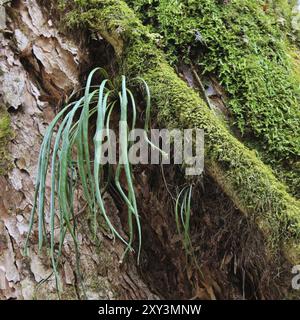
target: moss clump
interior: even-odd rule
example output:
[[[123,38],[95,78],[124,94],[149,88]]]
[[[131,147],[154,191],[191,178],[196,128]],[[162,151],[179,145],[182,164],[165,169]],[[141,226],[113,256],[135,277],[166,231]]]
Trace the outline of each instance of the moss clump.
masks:
[[[126,5],[122,5],[121,1],[116,0],[72,0],[70,1],[61,1],[61,9],[66,11],[65,21],[67,27],[79,27],[84,25],[102,34],[113,46],[117,54],[119,55],[123,52],[124,42],[128,37],[134,35],[138,37],[140,32],[138,27],[139,25],[139,20],[133,15],[131,10]],[[105,20],[105,24],[101,23]]]
[[[5,107],[0,106],[0,176],[6,174],[7,172],[10,168],[10,159],[9,154],[7,148],[9,140],[11,136],[10,119],[9,115],[5,109],[3,108]]]
[[[291,21],[293,16],[292,9],[296,3],[285,0],[276,1],[267,6],[265,1],[241,0],[231,0],[226,6],[222,1],[212,0],[200,0],[196,1],[184,0],[126,0],[139,13],[145,23],[149,25],[153,32],[158,32],[162,36],[160,44],[166,53],[170,63],[175,64],[179,61],[196,64],[206,74],[216,74],[229,96],[228,106],[233,116],[234,123],[239,129],[244,141],[259,151],[265,161],[272,165],[281,174],[277,175],[290,185],[293,193],[297,195],[299,171],[287,176],[283,174],[292,170],[300,159],[300,81],[298,68],[296,67],[298,58],[295,49],[291,49],[292,28]]]
[[[250,218],[255,220],[265,236],[271,252],[280,245],[284,248],[285,252],[294,262],[300,258],[300,252],[297,246],[300,239],[300,204],[286,192],[285,186],[276,180],[270,169],[256,157],[255,153],[251,151],[230,134],[223,124],[205,105],[204,101],[180,79],[169,65],[163,54],[157,49],[151,33],[135,18],[134,14],[122,0],[110,1],[86,1],[91,6],[84,10],[80,9],[77,2],[74,10],[68,17],[76,17],[76,24],[88,26],[92,31],[99,31],[118,51],[122,42],[124,51],[118,53],[122,55],[122,65],[126,74],[133,74],[142,76],[150,86],[154,103],[157,109],[161,125],[170,128],[191,128],[195,127],[204,129],[206,136],[206,169],[232,199],[239,209]],[[133,23],[136,28],[131,28]]]

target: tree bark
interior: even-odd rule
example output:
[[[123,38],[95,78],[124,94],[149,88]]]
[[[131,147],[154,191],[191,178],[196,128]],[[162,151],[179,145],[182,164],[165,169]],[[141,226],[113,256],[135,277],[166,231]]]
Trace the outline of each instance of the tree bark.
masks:
[[[33,199],[38,156],[41,142],[45,129],[52,119],[60,105],[70,93],[80,87],[81,70],[89,66],[89,51],[85,48],[84,41],[80,44],[62,34],[35,0],[22,0],[1,6],[1,54],[0,59],[1,77],[1,104],[8,109],[11,119],[12,134],[8,148],[12,169],[0,178],[0,299],[57,299],[54,276],[47,279],[51,273],[50,262],[45,250],[42,254],[38,253],[36,232],[31,239],[28,257],[24,257],[23,251]],[[135,263],[121,265],[119,261],[124,249],[118,242],[114,246],[109,236],[99,232],[97,244],[92,240],[84,217],[85,213],[78,198],[77,210],[80,227],[78,236],[80,240],[80,265],[87,299],[109,299],[118,298],[137,299],[156,298],[140,278],[135,267]],[[74,247],[68,237],[64,244],[62,262],[61,280],[63,287],[62,299],[76,299],[84,297],[79,275],[76,271],[76,263]],[[117,220],[117,210],[111,200],[107,195],[107,205],[111,214]],[[49,193],[45,202],[49,202]]]

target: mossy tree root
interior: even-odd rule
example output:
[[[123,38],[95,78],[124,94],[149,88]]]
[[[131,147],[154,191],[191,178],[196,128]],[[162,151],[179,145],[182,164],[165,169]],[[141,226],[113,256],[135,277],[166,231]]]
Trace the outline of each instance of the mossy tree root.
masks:
[[[205,166],[206,170],[247,217],[254,220],[265,237],[270,256],[277,253],[281,250],[291,263],[296,264],[300,262],[300,203],[288,194],[284,185],[277,180],[270,169],[256,156],[255,152],[248,149],[233,136],[208,108],[205,103],[193,89],[189,88],[185,82],[181,80],[167,62],[164,56],[155,44],[155,36],[149,32],[148,28],[142,25],[133,12],[123,0],[74,0],[72,4],[72,8],[67,15],[67,22],[69,26],[84,26],[95,32],[100,33],[114,48],[122,63],[122,71],[128,75],[139,75],[146,80],[150,88],[160,125],[169,128],[200,128],[205,130]]]

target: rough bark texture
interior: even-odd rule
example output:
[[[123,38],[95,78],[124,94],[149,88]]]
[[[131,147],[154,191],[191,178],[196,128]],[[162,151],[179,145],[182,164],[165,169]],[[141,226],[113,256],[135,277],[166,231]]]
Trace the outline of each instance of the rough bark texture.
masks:
[[[38,256],[37,241],[35,234],[31,239],[29,257],[23,257],[23,250],[33,198],[37,160],[42,137],[46,127],[54,116],[56,109],[72,91],[80,86],[81,69],[88,64],[87,58],[89,54],[84,48],[60,33],[35,0],[13,1],[11,5],[6,5],[6,12],[1,6],[1,29],[0,84],[1,103],[9,110],[13,135],[9,144],[9,152],[13,169],[0,179],[0,299],[48,299],[57,298],[54,277],[50,277],[45,283],[38,284],[52,273],[46,252]],[[151,298],[155,297],[139,277],[134,263],[120,266],[119,261],[124,248],[117,244],[113,246],[109,236],[99,232],[96,244],[91,239],[87,224],[83,222],[80,225],[79,236],[81,248],[81,271],[83,275],[87,297],[92,299],[115,298]],[[63,266],[61,274],[63,286],[63,298],[74,299],[82,297],[80,280],[76,271],[76,264],[74,250],[71,239],[66,240],[63,250]],[[117,218],[113,202],[107,196],[107,205],[112,215]],[[84,221],[84,214],[78,198],[78,220]]]

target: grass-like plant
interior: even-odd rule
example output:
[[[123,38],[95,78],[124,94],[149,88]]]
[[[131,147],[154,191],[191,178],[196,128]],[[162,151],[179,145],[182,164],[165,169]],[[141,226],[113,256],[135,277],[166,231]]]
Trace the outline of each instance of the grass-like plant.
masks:
[[[138,246],[137,261],[139,262],[142,240],[142,232],[133,183],[133,174],[131,166],[128,160],[128,151],[130,144],[128,137],[129,122],[132,130],[136,127],[137,113],[134,94],[127,88],[126,77],[122,75],[122,84],[120,89],[116,88],[110,80],[104,79],[99,86],[92,85],[93,76],[97,73],[103,74],[102,68],[96,68],[89,75],[85,87],[78,92],[85,92],[80,98],[66,105],[56,116],[47,129],[41,146],[38,164],[38,169],[34,199],[27,238],[25,246],[26,255],[30,236],[37,216],[38,226],[38,246],[40,251],[45,244],[50,250],[50,255],[54,274],[57,282],[58,276],[59,262],[62,252],[63,243],[67,233],[71,235],[78,255],[78,246],[76,222],[74,207],[74,193],[76,189],[81,188],[89,210],[92,223],[94,236],[96,236],[98,223],[98,216],[102,215],[113,236],[123,242],[126,246],[125,254],[129,251],[133,251],[134,229],[134,224],[136,225],[138,237]],[[105,176],[104,167],[101,163],[102,145],[102,136],[103,130],[107,130],[108,140],[112,112],[116,109],[120,121],[127,124],[126,133],[122,134],[119,142],[120,147],[119,161],[116,168],[114,182],[117,189],[128,209],[128,239],[123,238],[112,222],[104,204],[103,194],[111,180]],[[49,214],[50,236],[46,230],[45,223],[46,219],[45,200],[46,178],[49,173],[51,177],[51,190]],[[150,128],[150,114],[151,102],[150,91],[144,79],[134,79],[145,87],[146,107],[145,132]],[[55,232],[55,219],[56,215],[59,221],[59,239],[58,248],[56,251]],[[92,141],[90,135],[90,127],[95,115],[97,116],[95,133]],[[120,177],[123,171],[126,178],[126,192],[121,185]],[[131,108],[131,118],[128,122],[129,108]],[[147,137],[148,143],[154,147]],[[108,171],[113,171],[111,166]],[[90,147],[93,140],[93,148]]]
[[[174,208],[176,227],[177,227],[177,231],[182,240],[183,248],[186,254],[187,261],[189,261],[189,257],[191,259],[190,261],[194,267],[198,270],[199,274],[203,277],[203,274],[201,270],[201,266],[195,253],[191,237],[190,227],[191,213],[193,186],[192,184],[184,187],[179,193],[176,199]]]
[[[179,194],[176,200],[175,207],[175,220],[178,234],[182,237],[183,245],[185,250],[187,254],[192,254],[192,243],[190,237],[190,227],[191,209],[192,189],[192,185],[183,188]]]

